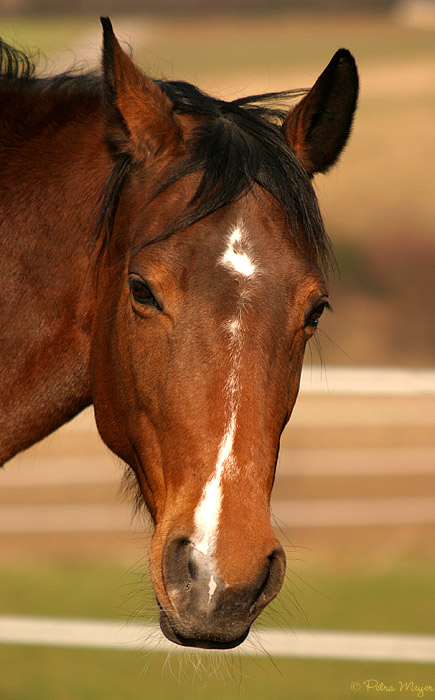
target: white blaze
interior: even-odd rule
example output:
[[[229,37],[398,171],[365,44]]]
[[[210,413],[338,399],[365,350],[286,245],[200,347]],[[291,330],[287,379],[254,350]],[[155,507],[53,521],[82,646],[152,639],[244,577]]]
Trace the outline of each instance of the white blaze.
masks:
[[[224,254],[221,259],[222,264],[238,273],[244,277],[250,277],[256,272],[256,267],[246,251],[246,234],[241,224],[239,224],[233,229],[229,239],[228,246]]]
[[[214,555],[219,517],[221,508],[222,490],[222,475],[224,470],[231,471],[235,466],[235,459],[232,452],[236,426],[236,417],[234,411],[227,426],[219,448],[219,452],[214,474],[205,486],[199,503],[196,509],[194,518],[195,524],[195,533],[194,540],[196,549],[205,555]],[[231,380],[235,392],[235,387]]]
[[[195,531],[193,539],[197,551],[208,557],[213,557],[215,552],[222,498],[222,483],[224,474],[234,474],[237,466],[233,451],[234,440],[237,427],[237,413],[241,390],[240,375],[240,368],[242,341],[242,330],[241,307],[225,326],[225,330],[229,339],[229,347],[231,362],[230,372],[225,385],[226,423],[224,433],[219,448],[214,474],[206,484],[194,515]],[[240,277],[239,282],[241,287],[246,279],[252,277],[257,269],[248,253],[249,251],[246,232],[240,223],[231,231],[228,241],[228,246],[219,262],[233,272],[237,273]],[[216,586],[212,576],[210,582],[209,601],[214,593],[212,583]],[[242,298],[244,289],[240,288],[240,293]]]

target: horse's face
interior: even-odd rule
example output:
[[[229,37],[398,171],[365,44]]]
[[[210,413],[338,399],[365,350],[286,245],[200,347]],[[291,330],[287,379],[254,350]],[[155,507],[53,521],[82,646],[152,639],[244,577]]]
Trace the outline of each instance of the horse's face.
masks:
[[[182,177],[151,200],[145,193],[162,168],[160,155],[146,168],[135,168],[124,187],[105,266],[100,276],[93,346],[93,395],[98,427],[105,442],[132,467],[156,526],[151,548],[151,574],[160,609],[161,627],[167,637],[177,643],[205,647],[232,647],[243,641],[254,619],[279,591],[284,576],[285,556],[271,528],[269,504],[281,431],[289,418],[297,395],[304,348],[327,301],[327,290],[311,248],[289,237],[281,208],[272,196],[257,186],[237,200],[167,238],[159,239],[178,212],[183,211],[196,190],[201,173]],[[177,139],[186,135],[190,120],[177,119]],[[167,146],[167,158],[180,157],[180,147]],[[117,60],[126,60],[114,44]]]
[[[114,262],[100,291],[97,380],[95,402],[98,425],[105,441],[135,469],[146,502],[156,524],[151,553],[151,572],[167,636],[232,644],[245,634],[251,622],[279,590],[284,573],[284,555],[270,525],[269,503],[280,436],[295,401],[305,343],[314,330],[313,322],[326,302],[327,288],[316,266],[291,244],[278,223],[281,217],[265,216],[261,209],[276,210],[269,197],[258,192],[259,201],[252,195],[163,242],[152,244],[134,252],[146,238],[148,217],[160,219],[151,206],[129,253]],[[159,199],[158,208],[168,211],[165,200],[185,199],[185,183],[180,183]]]

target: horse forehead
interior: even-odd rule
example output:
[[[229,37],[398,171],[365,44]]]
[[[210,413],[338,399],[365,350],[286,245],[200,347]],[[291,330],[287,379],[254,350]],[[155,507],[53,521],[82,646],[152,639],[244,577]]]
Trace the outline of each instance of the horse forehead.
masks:
[[[142,249],[147,259],[158,271],[158,276],[173,279],[177,286],[188,288],[202,286],[205,290],[208,285],[234,286],[234,280],[238,283],[242,280],[259,289],[265,285],[277,283],[281,286],[286,281],[293,287],[293,281],[304,278],[308,260],[296,243],[292,235],[288,232],[281,209],[273,198],[261,191],[251,192],[241,199],[193,224],[189,228],[175,232],[162,242],[148,246],[135,245],[134,249]]]
[[[210,259],[210,265],[215,267],[224,278],[235,280],[240,288],[256,287],[260,288],[272,284],[277,284],[281,286],[291,286],[306,279],[313,267],[283,228],[279,228],[273,221],[267,222],[260,222],[249,216],[239,216],[231,220],[220,234],[216,243],[214,254]]]
[[[254,274],[263,266],[263,272],[278,270],[284,271],[294,257],[300,257],[293,253],[294,247],[282,228],[275,222],[273,217],[257,217],[254,207],[250,207],[248,203],[240,210],[235,206],[229,214],[216,220],[213,216],[201,223],[199,238],[195,235],[190,239],[189,248],[196,252],[200,267],[214,268],[223,272],[237,274],[247,278],[254,278]]]

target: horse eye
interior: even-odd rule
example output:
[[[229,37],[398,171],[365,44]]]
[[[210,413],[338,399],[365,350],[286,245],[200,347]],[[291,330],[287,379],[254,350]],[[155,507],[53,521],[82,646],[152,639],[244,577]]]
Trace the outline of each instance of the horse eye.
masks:
[[[307,317],[305,323],[305,327],[316,328],[318,324],[319,320],[323,313],[326,308],[331,308],[329,303],[326,301],[321,301],[311,312]]]
[[[136,277],[130,277],[129,282],[130,289],[134,299],[138,303],[144,305],[151,305],[155,307],[161,309],[157,303],[155,298],[147,284],[142,280]]]

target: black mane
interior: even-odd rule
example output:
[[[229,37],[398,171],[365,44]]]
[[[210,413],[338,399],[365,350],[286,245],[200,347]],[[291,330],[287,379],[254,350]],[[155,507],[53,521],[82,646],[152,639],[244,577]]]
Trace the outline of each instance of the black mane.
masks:
[[[181,215],[160,238],[163,239],[205,217],[243,196],[256,184],[271,193],[281,206],[290,230],[296,241],[300,226],[304,232],[310,246],[315,249],[324,264],[332,261],[331,246],[326,234],[311,181],[281,132],[281,127],[287,112],[281,105],[291,98],[300,97],[306,92],[299,90],[251,96],[228,102],[209,96],[187,82],[158,80],[157,84],[173,103],[175,112],[181,114],[191,113],[208,118],[202,127],[198,128],[189,149],[191,156],[180,166],[170,172],[160,188],[159,193],[185,175],[199,171],[203,173],[198,190]],[[35,77],[35,63],[24,53],[0,41],[0,88],[4,85],[36,93],[55,93],[86,97],[90,95],[102,99],[102,76],[94,72],[79,74],[70,71],[51,77]],[[101,206],[96,229],[107,241],[111,233],[121,190],[133,166],[127,156],[119,156],[101,198]]]
[[[198,189],[187,210],[178,221],[174,223],[174,228],[185,227],[243,196],[255,184],[270,192],[280,204],[291,229],[296,237],[299,225],[305,231],[309,244],[315,248],[325,263],[330,258],[331,252],[329,240],[325,232],[317,201],[310,179],[283,135],[281,127],[288,110],[282,107],[283,102],[291,98],[300,97],[307,91],[298,90],[244,97],[230,102],[211,97],[188,83],[173,81],[158,81],[159,86],[172,101],[176,113],[190,113],[208,117],[207,122],[197,130],[191,148],[192,156],[176,170],[164,183],[160,191],[184,175],[201,170],[203,175]]]
[[[36,76],[36,62],[23,51],[9,45],[0,38],[0,88],[12,87],[17,90],[32,91],[36,93],[63,92],[76,94],[91,93],[97,94],[101,92],[101,75],[95,71],[79,72],[73,68],[57,75],[45,77]]]

